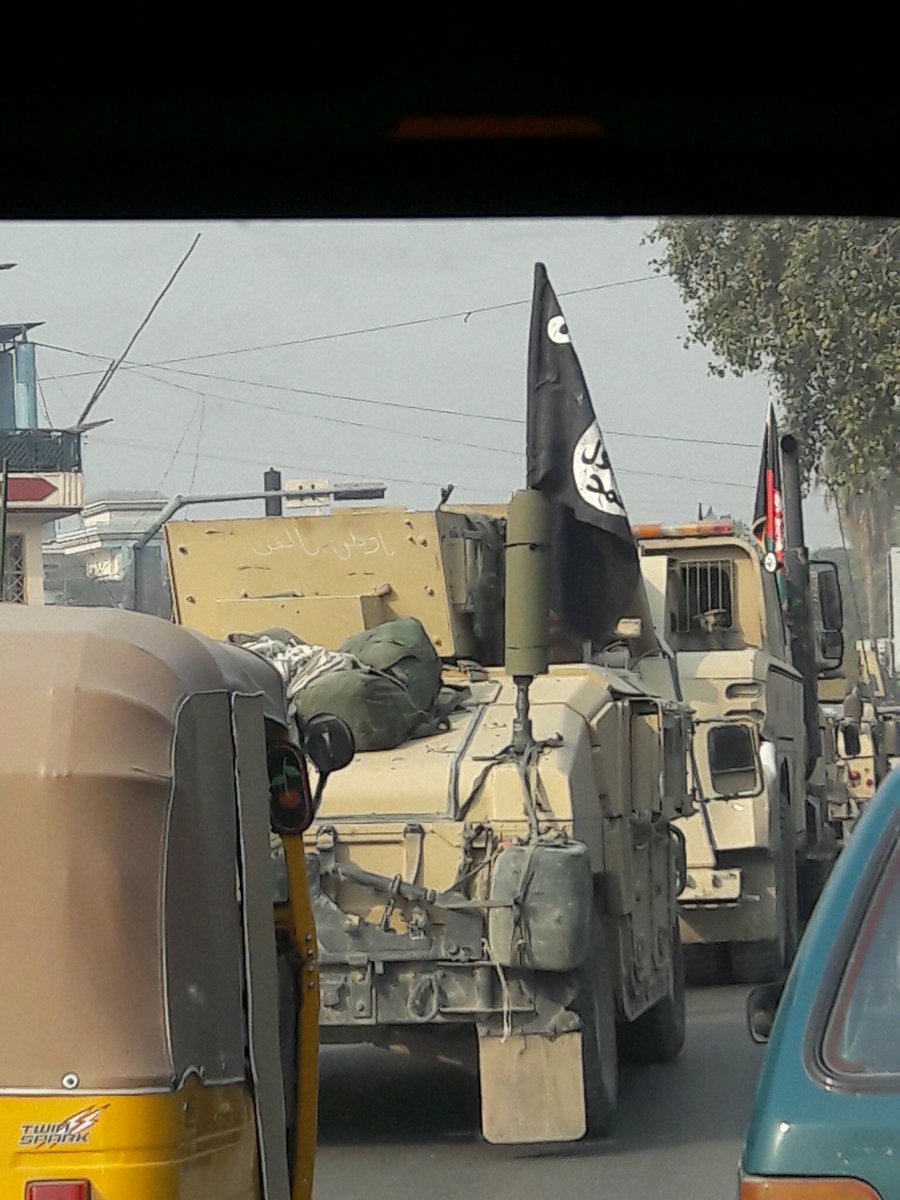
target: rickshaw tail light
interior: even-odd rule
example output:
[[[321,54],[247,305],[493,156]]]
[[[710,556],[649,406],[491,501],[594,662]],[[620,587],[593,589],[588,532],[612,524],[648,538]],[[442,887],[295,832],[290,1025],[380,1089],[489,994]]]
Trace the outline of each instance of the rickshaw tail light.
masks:
[[[91,1183],[82,1179],[81,1181],[34,1181],[26,1184],[25,1200],[91,1200]]]
[[[753,1177],[742,1177],[740,1184],[740,1200],[881,1200],[879,1194],[864,1182],[850,1178]]]

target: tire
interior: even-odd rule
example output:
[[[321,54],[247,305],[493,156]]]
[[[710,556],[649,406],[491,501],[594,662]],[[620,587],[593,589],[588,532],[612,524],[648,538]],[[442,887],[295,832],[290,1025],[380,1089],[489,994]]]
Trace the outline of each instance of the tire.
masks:
[[[608,1133],[614,1120],[618,1098],[618,1057],[615,998],[606,941],[601,917],[595,913],[592,924],[590,952],[579,973],[578,993],[572,1006],[582,1020],[582,1063],[588,1137],[601,1137]]]
[[[685,1000],[685,978],[684,957],[677,922],[673,932],[672,953],[672,987],[669,993],[634,1021],[622,1027],[620,1034],[620,1048],[623,1059],[633,1063],[651,1064],[672,1063],[678,1058],[684,1045],[686,1025]]]

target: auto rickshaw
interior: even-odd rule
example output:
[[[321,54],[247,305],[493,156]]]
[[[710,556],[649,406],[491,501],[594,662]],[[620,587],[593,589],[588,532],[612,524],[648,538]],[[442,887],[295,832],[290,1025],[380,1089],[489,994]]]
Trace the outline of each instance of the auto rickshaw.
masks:
[[[0,1197],[17,1200],[309,1200],[315,1152],[318,1044],[318,973],[301,834],[312,819],[314,802],[305,758],[308,754],[323,778],[353,757],[352,736],[336,718],[315,718],[301,735],[287,711],[283,683],[275,669],[249,651],[214,641],[156,618],[114,610],[30,607],[0,604],[0,1059]]]

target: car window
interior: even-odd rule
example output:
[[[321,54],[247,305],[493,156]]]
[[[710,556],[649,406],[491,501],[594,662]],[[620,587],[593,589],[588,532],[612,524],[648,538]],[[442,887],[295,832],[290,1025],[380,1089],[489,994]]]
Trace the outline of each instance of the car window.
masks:
[[[899,842],[894,848],[874,890],[848,958],[825,1031],[822,1048],[825,1065],[837,1074],[847,1076],[897,1076],[900,1087],[900,846]]]

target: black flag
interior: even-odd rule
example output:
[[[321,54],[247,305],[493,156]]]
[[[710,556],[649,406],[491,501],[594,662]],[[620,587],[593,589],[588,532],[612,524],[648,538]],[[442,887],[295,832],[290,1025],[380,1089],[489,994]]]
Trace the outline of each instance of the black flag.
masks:
[[[543,263],[536,264],[529,351],[527,435],[527,485],[542,492],[551,501],[553,510],[553,588],[550,601],[556,615],[586,639],[601,645],[613,640],[616,626],[636,592],[639,576],[637,548],[584,377],[557,298],[548,279]]]

